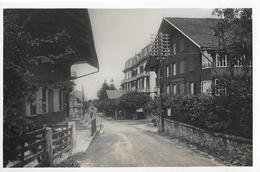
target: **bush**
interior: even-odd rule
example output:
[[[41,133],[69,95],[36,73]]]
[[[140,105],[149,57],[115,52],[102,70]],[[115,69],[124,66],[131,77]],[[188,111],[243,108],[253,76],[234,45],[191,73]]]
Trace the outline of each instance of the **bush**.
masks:
[[[246,97],[237,97],[223,96],[217,97],[201,95],[196,96],[169,96],[163,98],[163,109],[171,108],[171,116],[166,116],[168,118],[185,123],[187,123],[195,126],[213,131],[236,135],[245,137],[250,138],[252,137],[252,101],[250,96]]]
[[[54,167],[80,167],[80,163],[75,159],[71,157],[66,160],[58,164],[54,165]]]

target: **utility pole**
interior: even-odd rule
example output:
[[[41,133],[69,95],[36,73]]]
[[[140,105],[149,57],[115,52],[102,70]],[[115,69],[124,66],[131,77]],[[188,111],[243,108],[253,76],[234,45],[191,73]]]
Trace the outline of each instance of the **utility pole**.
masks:
[[[163,68],[162,62],[165,58],[169,56],[170,52],[169,43],[169,34],[164,34],[161,32],[159,32],[155,38],[154,44],[152,48],[151,55],[157,58],[159,64],[158,77],[158,110],[160,118],[159,130],[160,132],[164,132],[164,117],[162,111],[162,104],[161,97],[162,93],[161,82],[161,72],[162,66]]]
[[[82,84],[82,112],[83,114],[82,115],[84,121],[84,114],[85,116],[84,111],[84,86]]]

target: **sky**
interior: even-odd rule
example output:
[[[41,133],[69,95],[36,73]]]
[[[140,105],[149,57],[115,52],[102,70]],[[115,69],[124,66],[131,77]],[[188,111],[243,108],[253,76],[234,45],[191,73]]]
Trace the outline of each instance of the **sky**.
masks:
[[[202,18],[212,18],[211,13],[213,9],[177,9],[171,8],[173,9],[89,9],[89,13],[91,22],[95,45],[100,68],[99,72],[85,77],[80,78],[74,81],[78,90],[84,90],[84,93],[87,99],[92,99],[97,98],[97,91],[101,88],[103,81],[110,83],[112,79],[115,85],[119,90],[121,81],[124,77],[123,69],[126,61],[137,53],[143,48],[150,43],[152,34],[156,34],[158,30],[163,17],[179,17]],[[79,65],[73,65],[71,70],[77,72],[77,76],[80,76],[96,70],[96,69],[87,64],[81,64]]]

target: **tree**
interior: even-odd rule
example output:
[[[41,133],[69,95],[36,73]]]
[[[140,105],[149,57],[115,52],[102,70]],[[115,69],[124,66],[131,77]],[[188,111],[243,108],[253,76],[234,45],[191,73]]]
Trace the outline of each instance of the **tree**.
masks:
[[[110,100],[107,95],[107,90],[116,90],[116,88],[114,84],[113,85],[113,80],[110,81],[112,82],[108,85],[105,80],[101,87],[101,88],[98,92],[98,101],[95,101],[95,105],[96,104],[98,109],[101,111],[105,112],[105,114],[110,114],[110,116],[113,110],[114,112],[115,108],[115,102],[114,100]]]
[[[221,57],[228,55],[230,67],[232,71],[235,64],[240,59],[243,63],[244,68],[247,72],[249,67],[251,67],[252,57],[252,9],[243,8],[237,9],[231,8],[226,9],[214,9],[212,14],[218,16],[221,20],[213,27],[214,35],[219,39],[218,52]]]
[[[134,92],[129,92],[121,96],[118,101],[117,105],[118,109],[125,110],[125,111],[134,115],[136,114],[136,110],[140,108],[144,108],[147,103],[151,100],[151,98],[148,94],[144,93],[139,93],[141,92],[132,91]]]
[[[40,86],[48,86],[52,87],[57,85],[61,88],[67,89],[71,91],[74,83],[70,81],[55,82],[51,83],[39,81],[35,73],[31,71],[31,66],[38,66],[43,64],[47,64],[53,67],[61,60],[68,58],[68,56],[75,54],[78,50],[72,48],[71,37],[68,33],[65,28],[54,34],[41,38],[33,37],[30,32],[23,28],[23,24],[26,19],[22,19],[21,14],[22,10],[8,10],[4,10],[4,76],[4,81],[3,85],[4,93],[4,129],[10,130],[10,124],[14,125],[18,125],[22,128],[29,129],[27,120],[22,120],[21,108],[26,96],[28,101],[33,101],[35,93]],[[33,14],[30,13],[27,19]],[[13,122],[18,120],[20,122]],[[3,132],[6,134],[10,132]],[[25,121],[24,123],[19,120]]]

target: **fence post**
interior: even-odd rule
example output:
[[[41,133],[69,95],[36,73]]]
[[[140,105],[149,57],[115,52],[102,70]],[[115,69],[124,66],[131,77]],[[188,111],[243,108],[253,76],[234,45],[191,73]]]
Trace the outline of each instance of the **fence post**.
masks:
[[[71,149],[71,153],[76,146],[76,122],[74,121],[72,121],[68,123],[69,127],[71,127],[72,128],[71,133],[72,131],[71,136],[71,147],[72,145]]]
[[[96,118],[95,118],[91,120],[91,136],[93,136],[96,131]]]
[[[53,167],[53,154],[52,139],[52,128],[47,127],[46,129],[46,133],[45,137],[46,141],[46,152],[47,158],[46,156],[47,165],[51,167],[52,165]]]

